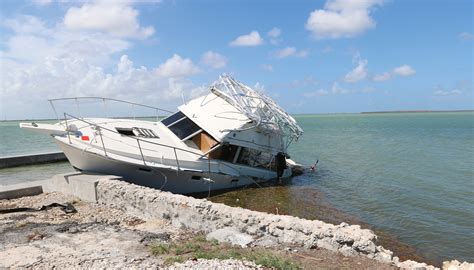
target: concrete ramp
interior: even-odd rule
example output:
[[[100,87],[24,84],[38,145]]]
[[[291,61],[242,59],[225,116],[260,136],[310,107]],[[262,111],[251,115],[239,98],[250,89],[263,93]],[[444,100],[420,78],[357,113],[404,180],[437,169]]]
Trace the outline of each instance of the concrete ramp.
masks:
[[[92,202],[97,202],[97,183],[102,179],[121,179],[121,177],[112,175],[91,174],[87,174],[79,172],[73,173],[59,174],[54,176],[43,185],[43,192],[59,192],[75,196],[85,201]]]
[[[79,172],[75,172],[73,173],[59,174],[54,176],[50,179],[41,181],[29,182],[14,185],[0,186],[0,199],[12,199],[27,196],[32,196],[40,194],[44,192],[59,192],[75,196],[84,201],[93,202],[97,202],[97,184],[102,179],[118,180],[122,177],[111,175],[91,174],[87,174]]]
[[[22,197],[27,196],[32,196],[37,195],[43,193],[43,185],[47,183],[48,181],[49,180],[45,180],[41,181],[38,181],[21,183],[17,184],[4,186],[0,186],[0,200],[7,199],[13,199]]]

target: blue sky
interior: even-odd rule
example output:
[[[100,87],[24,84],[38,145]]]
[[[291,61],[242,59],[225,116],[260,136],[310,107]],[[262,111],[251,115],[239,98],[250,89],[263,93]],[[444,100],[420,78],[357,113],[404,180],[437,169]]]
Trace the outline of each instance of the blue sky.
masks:
[[[273,98],[291,113],[319,113],[425,109],[440,110],[473,109],[473,46],[473,1],[420,1],[349,0],[305,1],[108,1],[54,1],[50,0],[20,1],[1,1],[0,32],[1,90],[0,119],[49,118],[54,116],[46,101],[50,98],[77,96],[102,96],[125,99],[172,109],[182,101],[182,95],[187,99],[206,93],[206,87],[222,73],[229,73],[242,82],[260,89]]]

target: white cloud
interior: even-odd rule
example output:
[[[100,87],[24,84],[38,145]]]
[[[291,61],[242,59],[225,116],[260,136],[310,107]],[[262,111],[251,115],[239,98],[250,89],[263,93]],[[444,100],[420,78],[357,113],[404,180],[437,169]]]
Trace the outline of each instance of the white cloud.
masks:
[[[454,90],[448,91],[438,90],[434,92],[434,95],[439,96],[446,96],[459,95],[463,93],[459,90],[455,89]]]
[[[309,92],[303,93],[303,96],[308,98],[313,97],[323,96],[332,95],[342,95],[351,93],[348,90],[344,89],[339,86],[338,82],[334,82],[331,87],[330,91],[324,89],[320,89],[316,91]]]
[[[201,58],[201,62],[205,65],[209,66],[212,68],[217,69],[225,67],[227,63],[227,58],[220,54],[212,51],[207,51],[207,52],[203,54]]]
[[[47,117],[52,117],[46,100],[50,98],[84,96],[101,96],[134,101],[174,109],[174,105],[180,103],[182,94],[191,95],[198,90],[187,78],[166,78],[158,75],[155,70],[144,67],[134,67],[133,62],[124,54],[117,64],[116,72],[107,72],[101,67],[90,64],[83,60],[75,58],[67,58],[47,57],[43,63],[26,66],[17,66],[3,62],[6,71],[2,76],[1,85],[2,117],[13,118]]]
[[[14,18],[6,19],[4,25],[14,33],[10,36],[5,37],[4,42],[5,46],[4,55],[10,58],[27,63],[37,63],[43,61],[46,57],[79,58],[94,64],[103,64],[109,62],[111,55],[125,50],[130,47],[129,41],[113,36],[96,32],[90,32],[86,33],[79,31],[70,31],[61,24],[57,24],[52,27],[48,27],[46,23],[36,17],[30,16],[18,16]]]
[[[287,47],[282,49],[281,49],[274,52],[273,55],[274,57],[279,58],[284,58],[292,56],[297,57],[305,57],[308,55],[308,51],[306,50],[298,50],[294,47]]]
[[[105,32],[119,37],[138,38],[146,38],[150,36],[155,32],[154,28],[150,26],[146,27],[141,27],[137,19],[139,12],[131,6],[131,2],[121,1],[98,1],[90,3],[86,3],[79,7],[70,7],[64,17],[64,24],[68,29],[79,30],[88,30]]]
[[[267,35],[270,39],[270,43],[274,45],[277,45],[283,40],[279,37],[281,37],[281,30],[279,28],[275,27],[274,26],[267,34]]]
[[[254,89],[262,93],[264,93],[266,91],[265,87],[262,83],[258,82],[256,82],[253,87],[253,89]]]
[[[383,72],[385,73],[375,75],[373,78],[374,81],[386,81],[391,79],[392,78],[392,74],[389,72]]]
[[[345,75],[344,80],[346,82],[350,83],[354,83],[362,80],[366,78],[367,76],[367,69],[368,61],[364,59],[361,59],[359,54],[355,54],[357,55],[354,58],[354,62],[357,62],[357,66],[352,70]]]
[[[397,67],[393,69],[392,73],[399,76],[411,76],[415,74],[416,72],[411,66],[407,65],[404,65]]]
[[[262,45],[264,41],[263,40],[258,32],[254,30],[255,31],[252,31],[248,34],[237,37],[237,38],[229,43],[230,46],[257,46]]]
[[[348,94],[349,92],[349,91],[342,88],[341,88],[337,82],[334,82],[331,88],[331,92],[334,94]]]
[[[269,64],[265,64],[261,65],[261,68],[266,71],[272,72],[273,70],[273,66]]]
[[[306,97],[310,98],[313,97],[324,96],[329,95],[329,91],[323,89],[319,89],[319,90],[312,92],[303,93],[303,96]]]
[[[334,50],[331,46],[327,46],[321,50],[319,51],[324,54],[325,54],[333,52]]]
[[[53,32],[49,29],[47,29],[46,23],[36,17],[28,15],[20,15],[15,18],[11,18],[3,20],[3,25],[11,30],[16,33],[26,34],[30,34],[43,35],[50,34]]]
[[[83,96],[99,96],[110,97],[166,107],[172,109],[181,102],[182,94],[192,97],[203,92],[205,87],[194,85],[190,79],[184,76],[199,72],[191,60],[175,55],[157,68],[136,67],[131,59],[123,53],[132,45],[125,39],[111,34],[98,31],[71,30],[60,23],[49,26],[38,18],[30,16],[18,16],[5,21],[5,26],[12,32],[2,40],[4,48],[0,53],[1,78],[0,83],[0,119],[19,119],[53,117],[52,112],[47,102],[48,98]],[[122,57],[117,58],[117,53]]]
[[[164,77],[184,77],[196,74],[200,72],[199,68],[193,64],[193,62],[188,58],[184,59],[180,56],[175,53],[172,57],[167,60],[156,69],[157,74]]]
[[[404,77],[409,76],[416,74],[416,71],[411,66],[407,65],[403,65],[393,69],[392,71],[388,72],[383,72],[385,73],[375,75],[373,78],[374,81],[386,81],[391,79],[395,77],[396,76],[400,76]]]
[[[280,37],[281,33],[281,30],[278,28],[275,27],[271,29],[267,34],[268,36],[272,38],[276,38]]]
[[[474,40],[474,34],[467,32],[463,32],[458,35],[458,37],[459,39],[467,41],[472,40]]]
[[[33,3],[40,6],[44,6],[48,5],[52,3],[52,0],[33,0]]]
[[[383,3],[383,0],[328,0],[325,4],[324,9],[318,9],[311,12],[306,24],[306,29],[310,31],[314,37],[318,39],[329,38],[343,38],[352,37],[360,34],[369,29],[374,28],[376,24],[370,15],[370,14],[374,7]]]
[[[363,93],[371,93],[376,91],[376,89],[371,87],[368,87],[364,88],[360,91]]]

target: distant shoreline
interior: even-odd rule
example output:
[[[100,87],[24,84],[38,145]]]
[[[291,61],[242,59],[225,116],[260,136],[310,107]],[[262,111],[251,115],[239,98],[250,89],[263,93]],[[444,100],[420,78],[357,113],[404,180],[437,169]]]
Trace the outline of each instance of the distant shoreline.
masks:
[[[466,110],[405,110],[383,111],[379,111],[357,112],[341,112],[319,113],[303,113],[289,114],[292,115],[298,116],[301,115],[317,115],[340,114],[371,114],[394,113],[438,113],[443,112],[447,113],[464,112],[474,112],[474,110],[464,109]],[[56,121],[59,119],[10,119],[8,120],[0,120],[0,123],[4,122],[27,121]],[[112,117],[110,118],[125,119],[133,119],[133,117],[128,117],[122,116],[124,117]],[[156,116],[141,116],[135,118],[156,118]],[[157,116],[160,118],[164,118],[166,116]]]
[[[395,111],[382,111],[364,112],[360,112],[360,114],[367,114],[386,113],[429,113],[448,112],[474,112],[474,110],[397,110]]]

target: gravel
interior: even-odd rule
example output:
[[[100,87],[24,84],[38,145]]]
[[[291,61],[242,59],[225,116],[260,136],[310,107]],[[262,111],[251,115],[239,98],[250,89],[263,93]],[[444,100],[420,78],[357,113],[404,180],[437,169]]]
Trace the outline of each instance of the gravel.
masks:
[[[258,269],[262,269],[262,266],[257,265],[253,262],[236,260],[234,259],[219,260],[215,259],[210,260],[206,259],[199,259],[197,260],[190,260],[183,263],[176,263],[166,269],[170,270],[193,269],[197,269],[220,270],[237,270]]]

